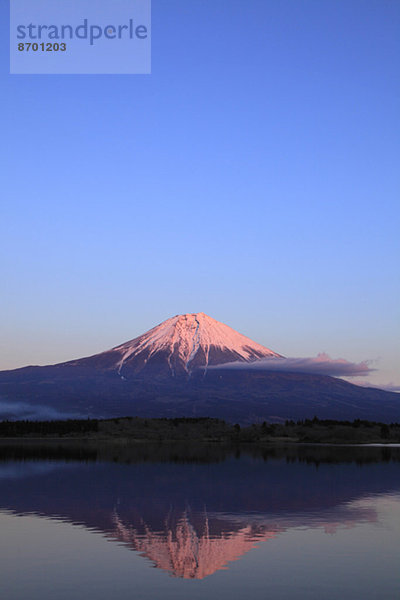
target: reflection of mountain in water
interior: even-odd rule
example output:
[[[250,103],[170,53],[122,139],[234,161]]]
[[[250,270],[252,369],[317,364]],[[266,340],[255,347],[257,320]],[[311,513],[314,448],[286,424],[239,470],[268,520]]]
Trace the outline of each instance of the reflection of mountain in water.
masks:
[[[176,577],[196,579],[201,579],[221,569],[226,568],[227,563],[235,561],[250,550],[256,547],[258,542],[273,538],[276,532],[266,532],[264,528],[251,525],[243,526],[235,531],[223,531],[217,536],[210,533],[208,517],[205,515],[200,531],[195,528],[189,519],[188,514],[184,513],[174,526],[166,522],[165,531],[153,531],[145,525],[143,534],[130,525],[125,525],[118,515],[114,514],[115,530],[114,537],[151,560],[155,566],[169,572]]]
[[[386,455],[386,462],[366,464],[350,462],[340,464],[319,462],[315,463],[297,462],[292,455],[290,460],[274,459],[266,461],[251,456],[231,457],[219,464],[139,462],[130,464],[97,462],[15,461],[0,462],[0,508],[19,514],[34,514],[84,526],[120,543],[148,558],[155,566],[177,577],[200,579],[228,566],[263,541],[271,540],[293,528],[321,528],[327,533],[333,533],[339,528],[350,528],[364,522],[376,522],[378,518],[372,498],[400,491],[399,464]]]
[[[255,516],[249,515],[227,517],[221,528],[221,515],[192,515],[186,510],[179,519],[174,521],[170,516],[166,519],[164,531],[155,531],[143,522],[137,529],[132,523],[124,523],[116,511],[113,516],[115,528],[110,537],[123,543],[143,556],[151,560],[156,567],[164,570],[176,577],[195,579],[201,579],[221,569],[226,569],[228,564],[238,559],[257,546],[261,542],[274,539],[278,535],[293,527],[322,527],[326,533],[334,534],[339,527],[351,528],[362,522],[377,522],[376,511],[368,507],[350,507],[344,507],[335,514],[327,515],[327,521],[321,515],[307,518],[299,516],[283,519],[278,516],[273,520],[265,522],[268,516],[258,515],[254,523]]]

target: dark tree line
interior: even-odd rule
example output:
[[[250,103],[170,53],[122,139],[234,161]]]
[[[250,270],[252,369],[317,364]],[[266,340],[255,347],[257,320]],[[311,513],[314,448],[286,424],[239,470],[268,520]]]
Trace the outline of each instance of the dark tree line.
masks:
[[[175,418],[153,418],[126,417],[111,419],[75,419],[48,421],[0,421],[0,438],[52,438],[130,439],[160,441],[177,440],[228,441],[237,443],[274,442],[347,443],[390,442],[400,442],[400,425],[396,423],[388,424],[357,419],[353,421],[323,420],[317,418],[294,421],[289,419],[284,423],[273,423],[265,422],[246,426],[228,424],[222,420],[204,417],[194,418],[189,417]]]
[[[98,419],[88,419],[84,420],[76,419],[70,419],[66,420],[44,421],[31,421],[27,420],[13,421],[4,421],[0,422],[0,437],[19,437],[30,436],[45,437],[53,435],[57,436],[64,435],[71,433],[78,433],[85,434],[98,431]]]

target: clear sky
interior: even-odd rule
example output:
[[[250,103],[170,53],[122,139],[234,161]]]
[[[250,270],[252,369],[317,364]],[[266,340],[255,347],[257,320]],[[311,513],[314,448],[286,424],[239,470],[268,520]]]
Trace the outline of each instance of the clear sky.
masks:
[[[310,356],[322,352],[356,361],[371,359],[380,370],[370,380],[380,384],[400,383],[399,181],[400,2],[385,0],[152,0],[152,75],[25,76],[8,74],[8,1],[0,0],[1,228],[0,232],[1,310],[0,368],[56,362],[99,352],[134,337],[173,314],[202,311],[286,356]]]

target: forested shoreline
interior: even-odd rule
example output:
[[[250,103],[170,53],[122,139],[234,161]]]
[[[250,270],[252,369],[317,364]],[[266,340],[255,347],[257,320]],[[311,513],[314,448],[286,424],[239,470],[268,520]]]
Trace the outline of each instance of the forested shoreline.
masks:
[[[352,444],[373,443],[400,443],[400,423],[388,424],[357,419],[353,421],[321,420],[316,417],[297,421],[288,420],[283,423],[273,423],[265,422],[242,427],[238,424],[229,424],[222,420],[210,418],[159,418],[147,419],[136,417],[124,417],[111,419],[78,419],[43,421],[33,421],[25,420],[0,422],[0,438],[14,438],[31,439],[35,438],[54,439],[77,439],[149,441],[194,441],[252,443],[348,443]]]

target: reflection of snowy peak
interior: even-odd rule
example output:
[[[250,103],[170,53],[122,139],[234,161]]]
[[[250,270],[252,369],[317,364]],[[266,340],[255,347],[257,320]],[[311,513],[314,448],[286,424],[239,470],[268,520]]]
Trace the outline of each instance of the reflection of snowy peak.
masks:
[[[226,569],[230,562],[237,560],[252,549],[257,547],[260,542],[275,538],[279,531],[269,531],[266,527],[244,524],[233,531],[228,530],[217,535],[212,535],[209,530],[208,518],[204,517],[202,532],[198,533],[185,513],[173,528],[166,527],[165,531],[153,531],[145,524],[145,533],[141,534],[135,529],[123,523],[115,513],[114,518],[115,529],[112,537],[131,547],[152,561],[156,567],[168,572],[175,577],[179,577],[187,579],[201,579],[212,574],[221,569]]]
[[[325,511],[292,513],[283,511],[283,514],[244,513],[234,514],[216,512],[208,514],[192,513],[189,507],[178,519],[174,519],[172,508],[164,520],[164,529],[154,529],[142,519],[140,525],[124,520],[115,510],[112,517],[113,529],[106,534],[112,539],[121,542],[152,561],[154,566],[169,573],[173,576],[188,579],[202,579],[222,569],[227,569],[230,563],[239,559],[262,542],[275,540],[279,535],[296,528],[318,528],[331,535],[341,528],[351,529],[360,523],[373,523],[378,521],[378,515],[370,504],[371,500],[360,499]]]
[[[197,313],[176,316],[168,319],[137,338],[118,346],[107,352],[84,360],[90,362],[106,363],[109,367],[117,369],[121,376],[153,371],[158,374],[181,375],[189,374],[197,367],[207,368],[208,365],[216,365],[236,361],[248,362],[267,357],[275,357],[279,355],[234,330],[226,325],[211,318],[203,313]]]

